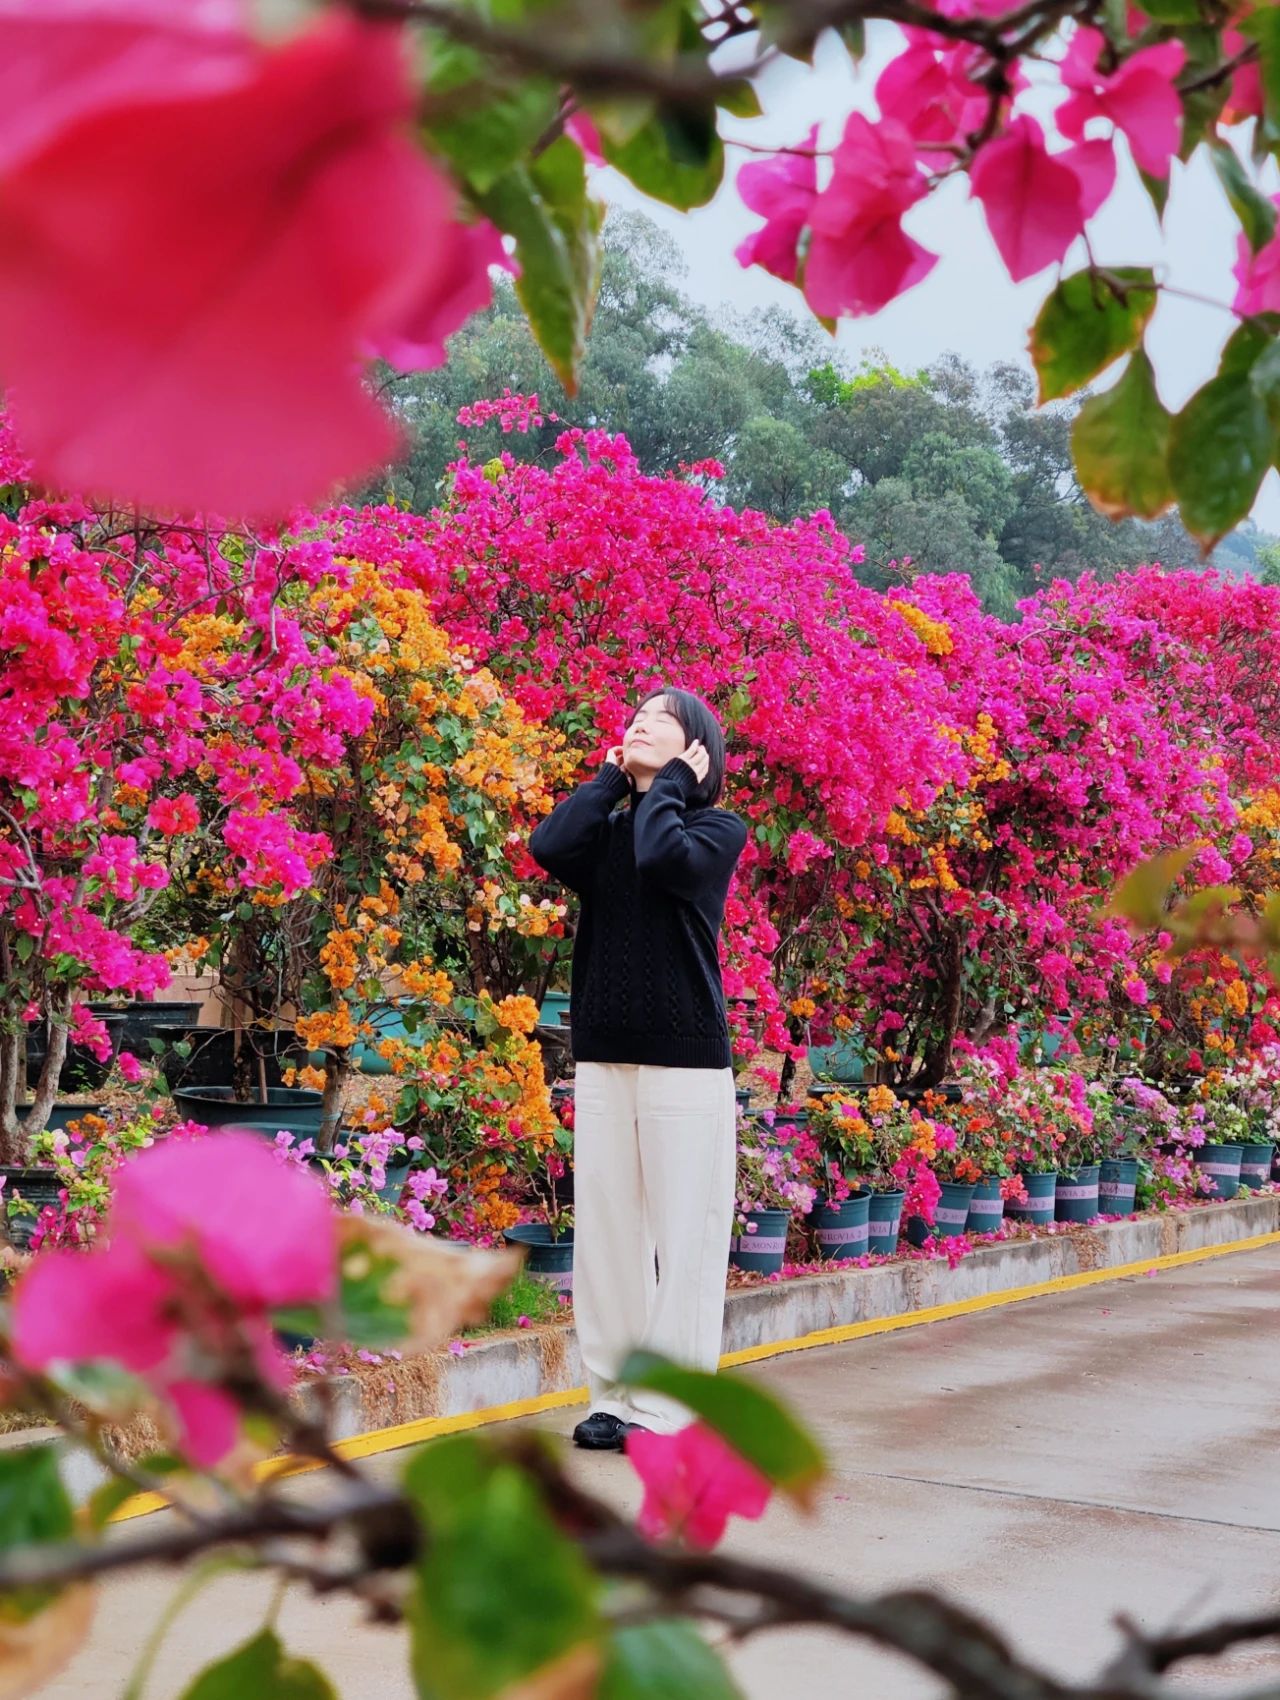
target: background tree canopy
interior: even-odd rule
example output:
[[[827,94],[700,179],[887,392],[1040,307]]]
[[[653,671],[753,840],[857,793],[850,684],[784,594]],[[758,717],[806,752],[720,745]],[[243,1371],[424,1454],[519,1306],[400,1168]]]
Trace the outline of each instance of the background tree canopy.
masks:
[[[1055,577],[1074,579],[1087,569],[1106,579],[1122,568],[1157,561],[1170,568],[1198,565],[1201,553],[1174,513],[1155,523],[1109,521],[1092,509],[1073,473],[1069,437],[1077,400],[1036,409],[1031,371],[1006,362],[980,373],[954,353],[921,372],[904,372],[871,357],[855,367],[838,356],[821,328],[778,307],[741,317],[708,313],[680,288],[687,268],[679,247],[642,214],[618,212],[608,221],[602,282],[578,394],[570,401],[538,349],[510,284],[502,280],[491,308],[477,315],[453,338],[445,367],[401,377],[383,368],[381,386],[410,433],[410,458],[362,495],[375,501],[390,493],[419,512],[435,505],[444,468],[457,453],[459,407],[506,389],[539,395],[548,422],[521,442],[521,454],[548,454],[565,421],[625,433],[647,472],[712,458],[725,465],[724,499],[783,520],[826,507],[851,538],[865,544],[864,580],[876,589],[919,573],[966,572],[989,610],[1008,617],[1019,599]],[[1226,571],[1260,576],[1280,545],[1248,520],[1219,546],[1213,558]],[[495,423],[465,431],[475,459],[511,446]]]

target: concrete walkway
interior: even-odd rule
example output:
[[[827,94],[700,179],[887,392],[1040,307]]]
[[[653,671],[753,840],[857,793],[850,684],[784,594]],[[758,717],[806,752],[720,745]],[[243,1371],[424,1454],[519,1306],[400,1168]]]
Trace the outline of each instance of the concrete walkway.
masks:
[[[829,1451],[835,1471],[812,1521],[776,1504],[761,1525],[738,1525],[728,1548],[816,1574],[854,1592],[909,1584],[936,1586],[987,1615],[1027,1653],[1066,1677],[1085,1678],[1117,1645],[1111,1620],[1122,1611],[1151,1629],[1280,1604],[1280,1256],[1270,1248],[779,1360],[752,1373],[804,1414]],[[938,1686],[905,1664],[829,1635],[796,1631],[763,1638],[736,1651],[733,1661],[748,1700],[814,1692],[826,1700],[925,1700]],[[343,1700],[412,1700],[400,1636],[365,1627],[344,1601],[318,1602],[295,1590],[278,1619],[285,1641],[323,1665]],[[105,1590],[91,1645],[45,1693],[59,1700],[104,1700],[121,1694],[134,1654],[174,1587],[172,1576],[122,1578]],[[146,1700],[174,1700],[199,1667],[259,1626],[267,1585],[234,1577],[217,1583],[180,1619],[146,1693]],[[625,1461],[590,1457],[577,1462],[584,1482],[629,1507],[638,1499]],[[1238,1653],[1221,1675],[1253,1682],[1280,1674],[1280,1648]],[[402,1461],[392,1454],[371,1467],[393,1473]],[[577,1411],[553,1425],[567,1434]]]

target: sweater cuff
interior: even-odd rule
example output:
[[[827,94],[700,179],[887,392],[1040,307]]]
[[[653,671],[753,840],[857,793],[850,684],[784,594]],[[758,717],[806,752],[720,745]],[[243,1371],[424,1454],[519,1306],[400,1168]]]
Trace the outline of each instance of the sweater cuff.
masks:
[[[682,792],[686,799],[692,797],[699,785],[699,780],[688,763],[681,758],[676,758],[665,765],[656,776],[656,780],[669,780],[674,782]]]
[[[630,781],[624,770],[612,763],[605,762],[598,771],[593,782],[620,800],[630,789]]]

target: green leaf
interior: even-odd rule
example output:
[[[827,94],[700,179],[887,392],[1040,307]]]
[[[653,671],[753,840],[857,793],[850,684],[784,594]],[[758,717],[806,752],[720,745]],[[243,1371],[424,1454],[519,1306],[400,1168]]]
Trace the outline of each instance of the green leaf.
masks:
[[[1275,436],[1266,407],[1253,384],[1251,371],[1227,369],[1200,389],[1171,424],[1168,468],[1185,527],[1210,548],[1248,515],[1274,454]]]
[[[606,160],[644,192],[682,211],[707,204],[719,187],[724,173],[724,147],[717,128],[714,106],[696,108],[664,106],[626,142],[620,145],[602,136],[602,149]]]
[[[744,119],[751,119],[761,116],[763,111],[754,86],[746,80],[726,82],[716,95],[717,105],[732,116]]]
[[[577,1546],[555,1526],[530,1476],[512,1464],[498,1461],[482,1443],[469,1435],[428,1447],[413,1460],[404,1474],[405,1490],[421,1509],[427,1533],[407,1609],[411,1643],[411,1666],[420,1700],[489,1700],[579,1650],[587,1658],[602,1629],[598,1583]]]
[[[184,1692],[183,1700],[337,1700],[336,1692],[321,1671],[309,1661],[288,1657],[273,1630],[264,1630],[234,1653],[205,1669]]]
[[[723,1662],[690,1623],[674,1619],[621,1628],[612,1635],[606,1667],[597,1694],[597,1700],[741,1700],[740,1691]]]
[[[625,1364],[619,1380],[631,1388],[657,1392],[684,1405],[709,1426],[771,1482],[804,1502],[816,1481],[825,1473],[826,1461],[817,1444],[785,1408],[755,1384],[731,1375],[719,1375],[683,1369],[650,1352],[634,1352]]]
[[[67,1539],[73,1534],[74,1518],[72,1505],[60,1477],[54,1447],[47,1445],[37,1445],[0,1453],[0,1550]]]
[[[860,64],[866,53],[866,29],[865,20],[861,18],[854,18],[839,26],[838,32],[855,66]]]
[[[1111,389],[1084,402],[1071,431],[1072,454],[1081,486],[1097,510],[1113,518],[1132,515],[1153,519],[1171,505],[1173,494],[1167,465],[1171,417],[1160,402],[1150,362],[1143,348],[1135,351],[1124,374]]]
[[[1161,927],[1172,888],[1197,852],[1193,847],[1181,847],[1138,864],[1119,885],[1107,906],[1107,912],[1124,917],[1143,931],[1151,931]]]
[[[18,933],[16,940],[16,951],[19,961],[24,964],[29,961],[33,954],[35,947],[35,940],[29,933]]]
[[[1087,269],[1063,280],[1046,300],[1031,332],[1030,350],[1040,381],[1040,404],[1077,391],[1141,341],[1157,301],[1152,270],[1145,268],[1116,268],[1101,272]]]
[[[493,66],[475,49],[437,37],[432,49],[423,131],[435,150],[444,154],[470,185],[483,193],[522,158],[553,121],[560,103],[554,83],[523,77],[495,87]]]
[[[521,271],[515,287],[537,341],[568,394],[576,393],[576,373],[583,357],[599,278],[602,206],[587,195],[584,157],[568,137],[561,137],[531,163],[518,166],[476,197],[479,206],[505,232],[514,236]]]
[[[1210,154],[1219,179],[1252,249],[1256,253],[1269,242],[1275,233],[1277,218],[1275,205],[1252,183],[1236,151],[1227,142],[1213,141],[1210,145]]]
[[[1212,134],[1229,96],[1231,79],[1218,79],[1196,89],[1181,92],[1183,111],[1182,135],[1178,156],[1185,164],[1205,139]],[[1215,28],[1203,26],[1200,19],[1179,30],[1179,35],[1188,53],[1185,74],[1188,82],[1217,70],[1224,58],[1221,33]]]
[[[1173,24],[1199,24],[1202,20],[1202,8],[1199,0],[1153,0],[1149,5],[1143,0],[1142,11],[1149,17],[1159,22]]]
[[[50,1445],[35,1445],[0,1454],[0,1550],[68,1541],[74,1532],[73,1507],[59,1475],[56,1452]],[[0,1597],[0,1621],[25,1622],[41,1613],[58,1598],[61,1589],[49,1585],[10,1590]]]

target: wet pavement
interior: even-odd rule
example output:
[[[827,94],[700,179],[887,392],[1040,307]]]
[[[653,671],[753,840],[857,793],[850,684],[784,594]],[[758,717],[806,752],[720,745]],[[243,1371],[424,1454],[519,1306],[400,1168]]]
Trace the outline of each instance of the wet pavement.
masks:
[[[811,1519],[778,1502],[758,1525],[736,1525],[726,1549],[812,1574],[847,1591],[869,1593],[906,1585],[934,1587],[988,1616],[1027,1655],[1067,1678],[1085,1679],[1117,1649],[1119,1613],[1152,1631],[1280,1604],[1280,1247],[1021,1303],[894,1334],[787,1356],[748,1372],[801,1412],[827,1449],[834,1470]],[[824,1700],[915,1700],[940,1692],[933,1679],[897,1659],[824,1632],[790,1631],[755,1638],[734,1651],[731,1659],[748,1700],[820,1691]],[[321,1663],[343,1700],[412,1700],[400,1635],[364,1626],[352,1606],[293,1590],[280,1610],[279,1629],[289,1647]],[[91,1644],[44,1692],[58,1700],[103,1700],[122,1693],[135,1653],[175,1587],[174,1577],[158,1573],[116,1580],[105,1590]],[[217,1582],[180,1618],[146,1688],[146,1700],[173,1700],[200,1667],[260,1626],[271,1588],[261,1579],[234,1577]],[[1249,1648],[1216,1671],[1187,1670],[1200,1689],[1280,1675],[1280,1650]],[[632,1509],[640,1497],[624,1460],[586,1456],[574,1463],[585,1485]],[[566,1412],[549,1424],[566,1435],[581,1412]],[[379,1474],[397,1470],[403,1454],[371,1461]]]

